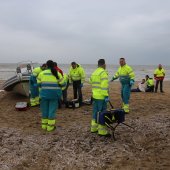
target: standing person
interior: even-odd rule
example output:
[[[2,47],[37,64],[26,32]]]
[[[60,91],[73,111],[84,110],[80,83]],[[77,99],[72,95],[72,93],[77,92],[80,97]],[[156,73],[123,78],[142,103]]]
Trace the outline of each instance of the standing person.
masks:
[[[158,67],[154,72],[154,77],[156,81],[155,92],[156,93],[157,93],[159,82],[160,84],[160,92],[163,93],[164,92],[163,89],[163,82],[165,75],[165,70],[163,69],[161,64],[159,64]]]
[[[63,74],[63,76],[65,83],[62,87],[62,90],[63,102],[67,108],[68,105],[67,98],[67,90],[69,86],[69,82],[68,75],[67,74]]]
[[[35,106],[40,104],[39,101],[39,88],[37,84],[37,78],[40,73],[44,70],[46,69],[46,64],[43,64],[39,67],[34,68],[30,77],[29,85],[30,87],[30,104],[31,106]]]
[[[57,63],[55,61],[54,63],[54,68],[63,76],[64,75],[62,70],[59,68]]]
[[[98,62],[98,67],[92,74],[90,78],[90,83],[92,84],[92,88],[93,106],[93,113],[91,123],[91,133],[98,132],[99,135],[106,136],[110,135],[108,131],[107,130],[106,126],[98,124],[97,123],[97,113],[100,112],[101,112],[107,109],[107,103],[109,100],[108,87],[109,89],[108,78],[108,74],[106,70],[105,71],[106,67],[105,60],[103,59],[99,59]]]
[[[146,80],[147,88],[146,87],[146,92],[154,92],[154,82],[153,78],[150,78],[149,75],[147,75],[145,76]]]
[[[58,72],[63,76],[64,76],[63,72],[58,66],[57,62],[54,62],[54,69]],[[59,103],[58,108],[61,108],[62,106],[62,100],[61,99],[57,102]],[[64,87],[62,89],[66,87],[64,84]]]
[[[44,71],[39,74],[38,79],[38,83],[41,88],[40,93],[40,99],[41,97],[40,105],[40,109],[42,113],[42,129],[49,131],[49,132],[54,130],[55,129],[55,125],[56,119],[55,121],[56,116],[56,112],[58,108],[58,101],[61,97],[62,94],[61,87],[59,87],[66,83],[64,81],[64,80],[61,74],[54,69],[54,64],[52,60],[48,60],[47,63],[47,70]]]
[[[121,86],[121,96],[123,103],[123,108],[125,112],[125,113],[129,113],[129,103],[131,88],[134,84],[135,75],[132,68],[128,65],[126,63],[125,58],[120,58],[119,63],[120,63],[120,67],[118,69],[116,73],[113,77],[111,81],[113,81],[118,78],[119,78],[122,88]]]
[[[71,67],[69,71],[69,75],[70,83],[73,82],[73,87],[74,99],[77,99],[77,93],[78,95],[78,99],[81,106],[82,104],[82,99],[83,101],[82,92],[81,88],[82,89],[85,78],[85,72],[83,68],[82,69],[81,65],[77,64],[76,62],[72,62],[71,65]]]

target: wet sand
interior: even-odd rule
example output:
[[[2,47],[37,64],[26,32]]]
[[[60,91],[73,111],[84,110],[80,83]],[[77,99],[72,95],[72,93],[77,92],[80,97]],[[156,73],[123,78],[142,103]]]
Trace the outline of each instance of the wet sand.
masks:
[[[130,103],[131,110],[129,115],[126,115],[126,123],[135,128],[134,130],[131,129],[123,125],[118,126],[115,135],[117,140],[115,142],[110,138],[100,137],[96,134],[91,134],[89,130],[92,111],[92,106],[84,106],[75,110],[62,108],[58,110],[57,117],[57,128],[54,132],[48,133],[42,130],[40,126],[41,115],[38,107],[29,108],[27,111],[16,111],[15,106],[16,102],[23,101],[28,101],[28,99],[9,92],[0,92],[0,169],[4,170],[9,169],[19,170],[22,169],[45,170],[62,169],[67,170],[74,169],[95,169],[104,170],[102,169],[119,170],[151,170],[153,169],[166,170],[170,169],[170,86],[170,82],[164,82],[164,89],[165,93],[132,93]],[[120,89],[120,85],[118,81],[111,84],[110,91],[111,100],[115,108],[121,108]],[[91,94],[91,89],[90,85],[85,85],[83,89],[84,98],[89,98]],[[69,86],[69,99],[72,95],[72,88]]]

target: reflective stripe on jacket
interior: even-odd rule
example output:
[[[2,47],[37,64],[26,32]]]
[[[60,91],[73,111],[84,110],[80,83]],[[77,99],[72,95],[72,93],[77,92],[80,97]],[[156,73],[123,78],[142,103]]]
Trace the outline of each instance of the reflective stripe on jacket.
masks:
[[[37,79],[38,83],[39,84],[41,88],[40,92],[40,96],[41,98],[54,99],[60,98],[62,93],[61,88],[65,83],[64,79],[60,73],[58,71],[58,75],[59,79],[58,79],[52,74],[50,69],[48,69],[46,70],[41,72],[38,77]]]
[[[115,75],[114,74],[114,79],[115,79],[119,78],[120,80],[120,82],[125,83],[130,83],[130,80],[134,80],[135,78],[135,73],[134,73],[132,68],[126,64],[124,66],[120,66],[117,71]]]
[[[100,67],[96,69],[92,74],[90,78],[90,82],[92,85],[92,90],[93,98],[96,99],[103,99],[108,96],[108,86],[109,88],[108,79],[108,74],[106,70]]]
[[[77,63],[77,66],[74,70],[71,66],[69,73],[69,76],[70,82],[75,81],[81,80],[81,83],[84,83],[85,77],[85,72],[83,68],[79,65]]]

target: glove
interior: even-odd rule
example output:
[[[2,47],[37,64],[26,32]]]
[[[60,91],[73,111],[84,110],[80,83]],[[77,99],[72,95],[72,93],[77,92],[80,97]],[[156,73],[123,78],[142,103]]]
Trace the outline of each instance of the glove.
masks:
[[[130,86],[133,86],[134,84],[134,80],[130,80]]]
[[[109,81],[112,82],[118,78],[112,77],[113,78]]]
[[[81,83],[80,87],[82,88],[83,87],[83,83]]]
[[[110,101],[108,95],[106,98],[105,96],[105,101],[106,103]]]

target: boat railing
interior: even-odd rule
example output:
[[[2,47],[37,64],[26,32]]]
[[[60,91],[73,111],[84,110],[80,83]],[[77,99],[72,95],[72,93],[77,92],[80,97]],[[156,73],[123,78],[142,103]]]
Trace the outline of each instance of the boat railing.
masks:
[[[34,68],[34,66],[37,66],[38,64],[39,63],[34,63],[31,61],[24,61],[17,63],[16,74],[20,74],[18,73],[25,74],[31,74]]]

